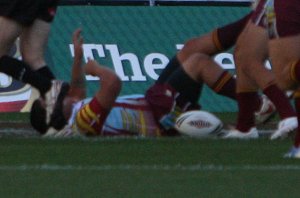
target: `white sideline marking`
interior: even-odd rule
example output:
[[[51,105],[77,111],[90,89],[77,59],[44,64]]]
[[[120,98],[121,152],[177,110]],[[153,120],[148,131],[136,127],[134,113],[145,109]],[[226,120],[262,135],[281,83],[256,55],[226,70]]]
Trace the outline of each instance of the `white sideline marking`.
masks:
[[[31,129],[23,128],[16,129],[14,128],[3,128],[5,129],[0,129],[0,137],[3,136],[10,136],[29,137],[41,137],[37,132]],[[69,137],[46,137],[49,138],[59,139],[72,138],[79,138],[84,140],[93,141],[106,141],[110,139],[114,140],[117,139],[135,139],[139,140],[144,139],[149,139],[146,137],[142,137],[138,136],[134,137],[130,136],[126,137],[122,136],[112,137],[104,137],[94,138],[76,137],[71,136]],[[260,129],[259,134],[262,137],[264,137],[268,136],[274,132],[274,130],[261,130]],[[215,137],[207,137],[210,138],[217,138]]]
[[[96,166],[74,165],[52,165],[45,164],[41,165],[21,165],[17,166],[5,165],[0,165],[0,171],[33,171],[31,170],[38,171],[111,171],[115,170],[128,171],[126,170],[135,171],[141,171],[139,170],[151,171],[155,170],[160,171],[234,171],[238,170],[247,171],[275,171],[296,170],[300,170],[300,165],[273,165],[269,166],[259,165],[216,165],[212,164],[204,165],[199,164],[193,165],[183,165],[179,164],[175,165],[132,165],[128,164],[120,165],[102,165]]]

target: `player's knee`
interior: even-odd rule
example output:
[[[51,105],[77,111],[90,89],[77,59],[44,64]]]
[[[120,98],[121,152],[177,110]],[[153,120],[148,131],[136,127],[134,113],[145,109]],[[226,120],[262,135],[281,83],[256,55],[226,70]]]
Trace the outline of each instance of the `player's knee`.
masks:
[[[275,74],[276,83],[278,87],[282,90],[286,90],[290,89],[292,85],[290,80],[288,80],[289,77],[285,75],[281,74],[283,73],[278,73],[274,72]]]
[[[196,53],[200,53],[209,55],[215,53],[215,46],[211,38],[211,35],[209,34],[198,37],[192,38],[185,42],[184,46],[180,52],[179,53],[188,57]]]
[[[202,81],[203,76],[204,72],[210,69],[211,65],[211,58],[205,54],[195,53],[186,61],[184,63],[182,66],[185,72],[193,79],[197,81]]]
[[[182,64],[182,66],[183,68],[186,73],[190,75],[194,75],[196,73],[201,73],[201,70],[203,66],[203,64],[200,64],[201,60],[205,58],[204,57],[202,54],[198,54],[196,53],[192,55]]]
[[[184,47],[181,49],[184,51],[191,51],[197,47],[194,45],[198,44],[196,42],[196,38],[193,38],[189,39],[189,40],[185,42]]]
[[[246,53],[241,50],[241,52],[238,48],[234,53],[234,58],[235,66],[238,72],[239,71],[243,70],[243,72],[247,73],[251,73],[256,70],[255,69],[258,65],[260,68],[260,65],[264,63]]]
[[[245,56],[246,55],[244,51],[241,47],[237,45],[234,51],[233,55],[236,66],[237,67],[242,67],[244,65],[246,64],[238,64],[244,62],[247,60]]]
[[[24,55],[22,52],[22,58],[24,62],[25,62],[33,68],[31,69],[37,70],[35,69],[39,69],[39,67],[44,66],[46,64],[44,59],[43,56],[40,56],[36,54],[37,55],[25,53]]]
[[[279,81],[281,81],[278,83],[286,83],[282,85],[286,91],[288,89],[293,89],[299,86],[300,82],[300,60],[287,64],[284,68],[286,68],[279,71],[281,72],[276,72],[276,76]]]

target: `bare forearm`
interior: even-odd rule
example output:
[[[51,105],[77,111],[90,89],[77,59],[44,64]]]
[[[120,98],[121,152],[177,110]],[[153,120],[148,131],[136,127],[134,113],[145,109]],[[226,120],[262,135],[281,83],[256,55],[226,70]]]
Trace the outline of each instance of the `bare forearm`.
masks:
[[[72,70],[71,85],[78,88],[85,88],[86,85],[85,80],[85,75],[83,67],[81,63],[81,60],[75,60],[73,64]]]

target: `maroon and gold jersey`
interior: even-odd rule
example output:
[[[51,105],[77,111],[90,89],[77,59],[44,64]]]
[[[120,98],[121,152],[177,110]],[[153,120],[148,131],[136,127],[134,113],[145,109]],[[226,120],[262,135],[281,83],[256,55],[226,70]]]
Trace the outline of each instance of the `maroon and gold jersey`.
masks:
[[[119,97],[116,101],[113,107],[109,113],[105,112],[105,109],[98,112],[93,111],[90,105],[92,101],[91,99],[86,99],[78,102],[74,105],[72,113],[67,126],[63,130],[65,131],[61,134],[70,135],[76,135],[80,134],[87,135],[115,136],[125,135],[146,136],[161,136],[161,129],[154,117],[151,108],[148,103],[142,95],[128,95],[130,96]]]
[[[251,18],[252,22],[257,25],[267,29],[270,38],[282,37],[291,36],[295,35],[300,34],[300,0],[259,0],[255,9],[254,13]]]

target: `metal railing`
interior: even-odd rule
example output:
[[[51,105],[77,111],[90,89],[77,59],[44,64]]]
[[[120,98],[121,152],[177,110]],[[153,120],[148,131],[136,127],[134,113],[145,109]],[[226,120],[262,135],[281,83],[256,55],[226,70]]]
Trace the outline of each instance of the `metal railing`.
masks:
[[[123,5],[138,5],[153,6],[170,5],[168,6],[185,5],[228,5],[233,6],[250,5],[250,3],[254,0],[61,0],[59,5],[114,5],[118,6]]]

